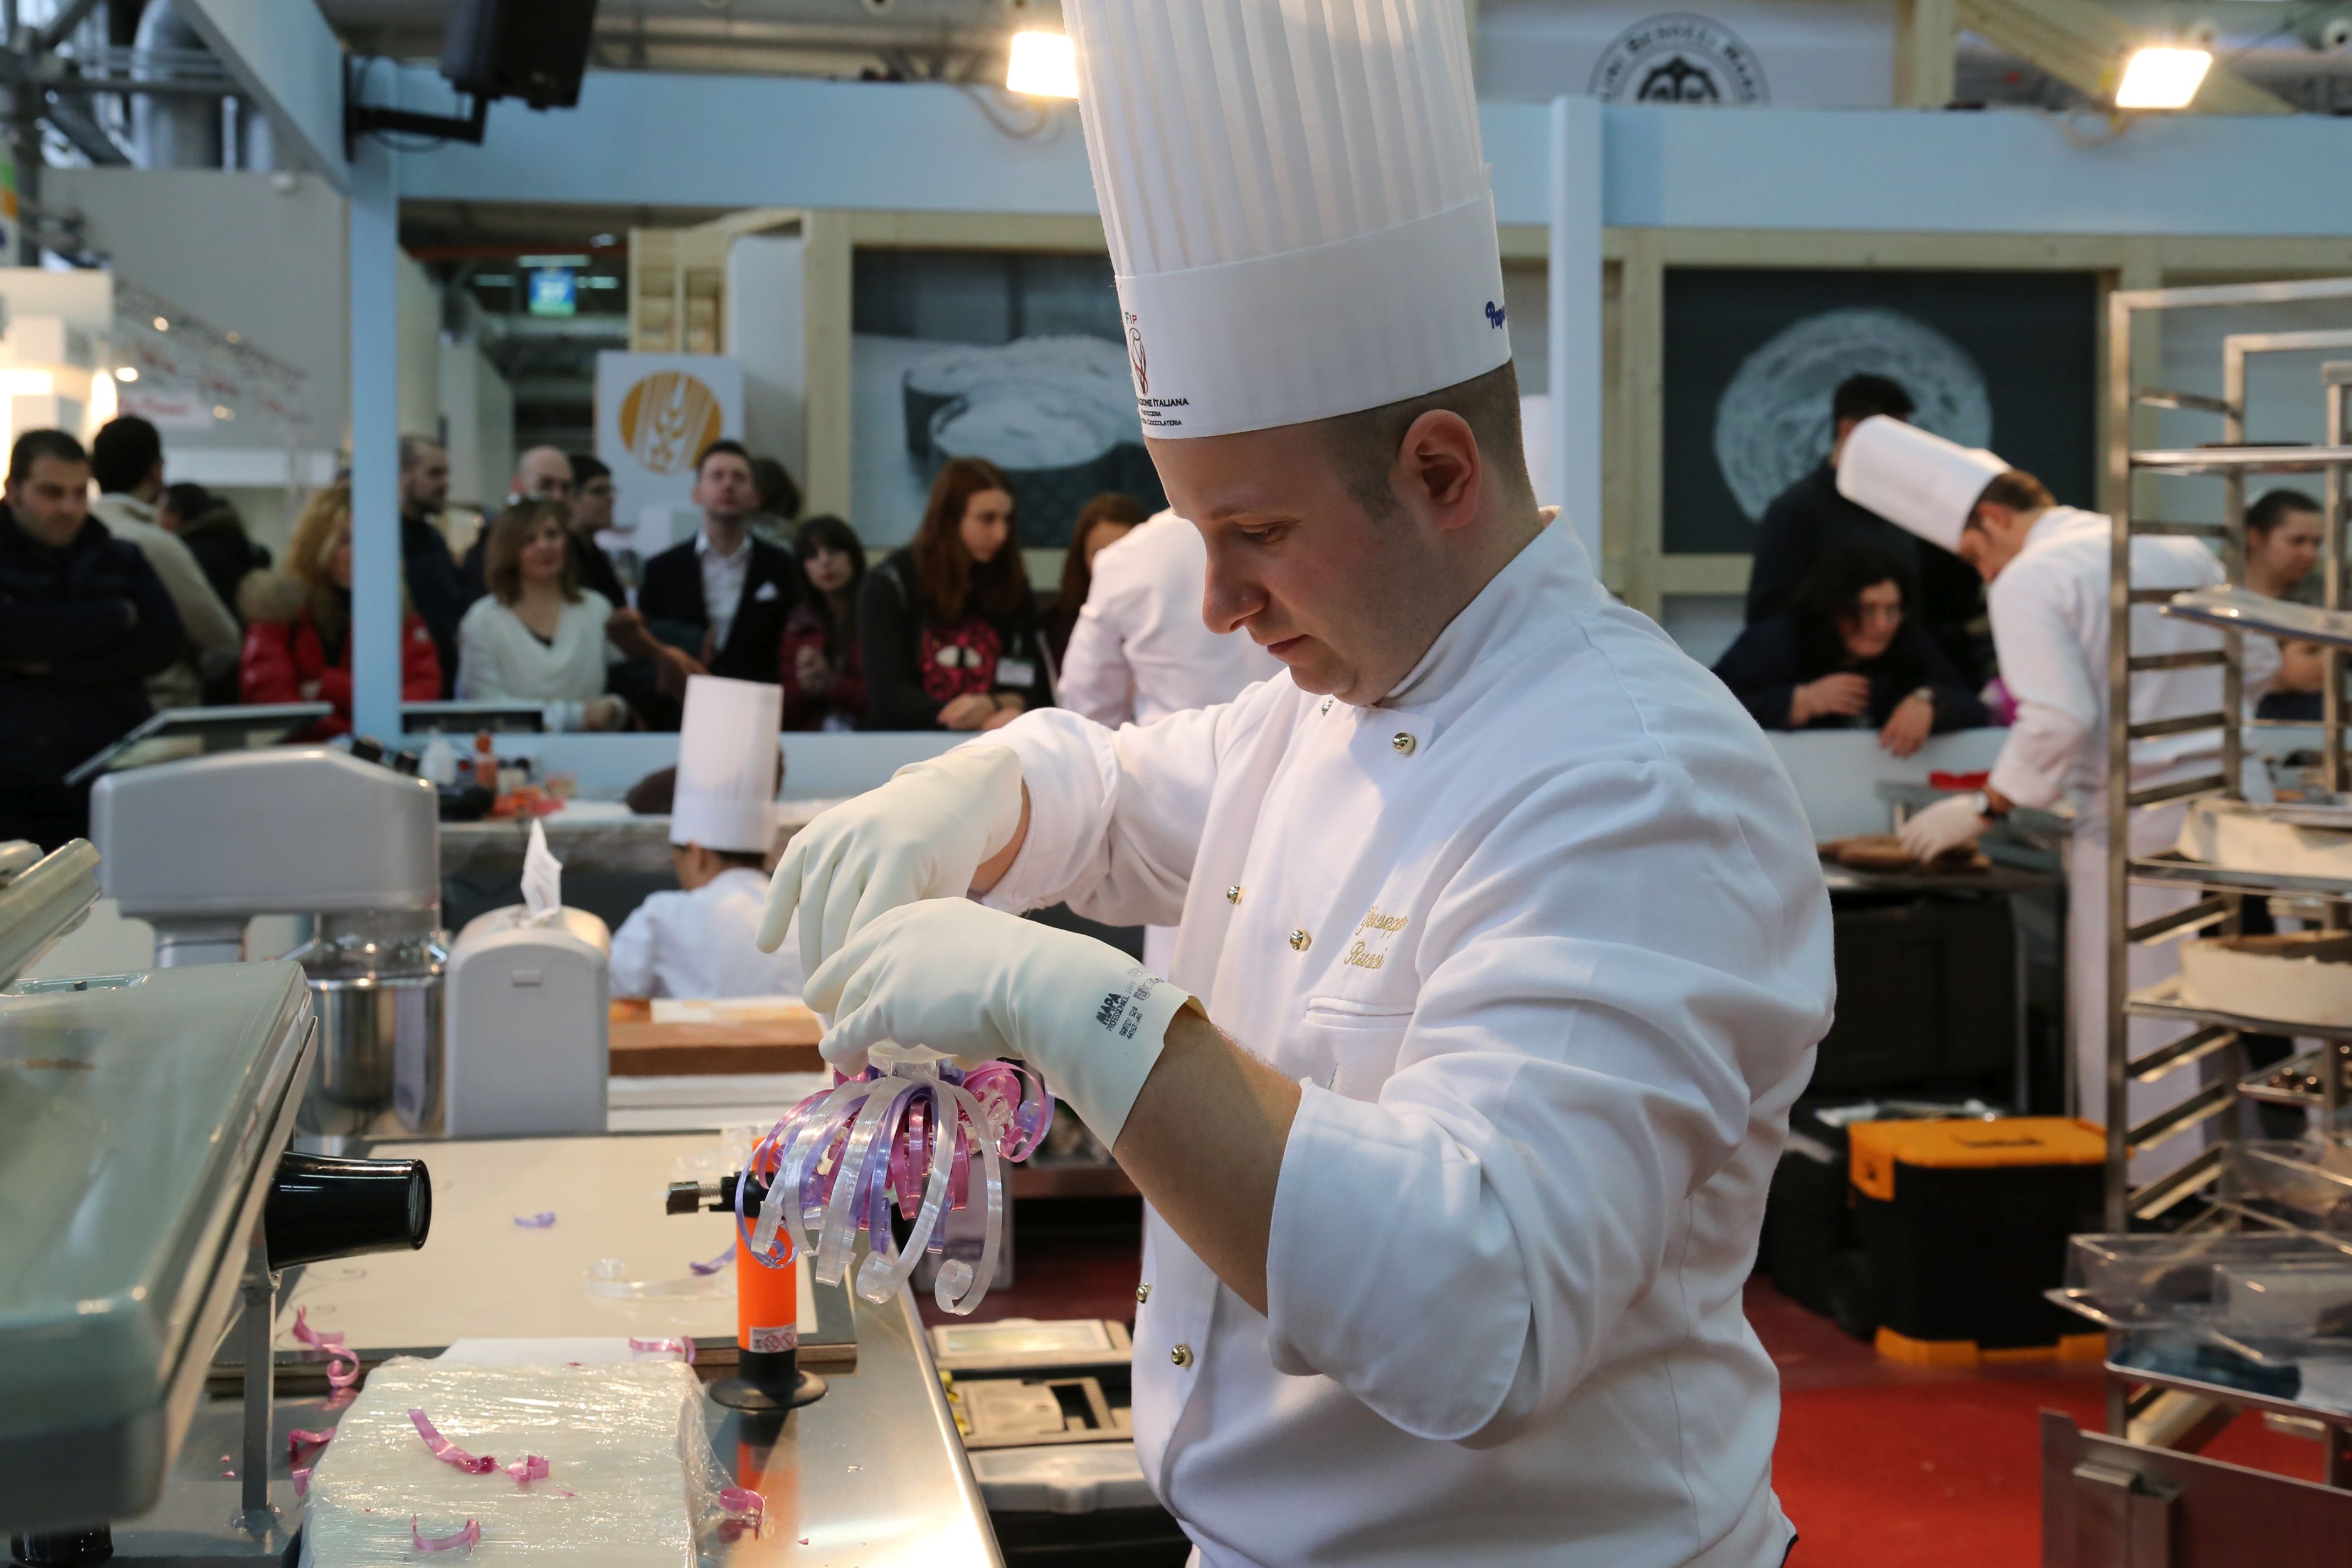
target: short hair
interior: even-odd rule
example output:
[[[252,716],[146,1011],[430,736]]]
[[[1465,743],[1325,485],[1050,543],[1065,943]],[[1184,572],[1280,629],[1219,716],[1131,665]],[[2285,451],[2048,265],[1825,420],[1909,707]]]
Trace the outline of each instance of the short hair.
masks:
[[[571,454],[569,459],[574,477],[575,487],[583,487],[593,479],[610,477],[610,467],[595,456],[585,454]]]
[[[204,486],[191,481],[181,481],[165,486],[164,500],[183,521],[192,521],[207,514],[216,507],[225,505]]]
[[[785,466],[774,458],[761,456],[750,459],[754,484],[763,509],[788,522],[799,517],[803,504],[802,491]]]
[[[12,447],[6,478],[10,484],[22,483],[29,475],[36,463],[44,458],[55,458],[68,462],[86,465],[89,460],[87,453],[77,438],[63,430],[44,428],[28,431],[18,437]]]
[[[560,585],[566,603],[581,603],[583,596],[576,566],[568,542],[568,508],[561,501],[530,498],[505,508],[490,524],[485,547],[484,582],[500,604],[511,606],[520,597],[520,555],[541,523],[552,523],[567,542]]]
[[[1841,382],[1832,394],[1832,421],[1859,420],[1881,415],[1906,420],[1916,412],[1916,404],[1904,386],[1890,378],[1871,373],[1858,373]]]
[[[766,869],[767,855],[762,851],[746,851],[717,848],[708,846],[701,846],[724,866],[732,868]]]
[[[122,416],[108,422],[96,433],[89,449],[91,471],[102,493],[126,492],[143,483],[163,459],[163,446],[159,431],[150,421],[136,416]]]
[[[404,474],[415,468],[421,460],[423,449],[428,447],[446,452],[446,445],[435,437],[413,434],[404,434],[399,438],[399,468]]]
[[[2247,508],[2245,524],[2250,531],[2266,534],[2279,524],[2290,513],[2308,513],[2324,516],[2323,505],[2305,492],[2291,489],[2274,489],[2263,495]]]
[[[1328,418],[1319,422],[1328,457],[1351,496],[1376,520],[1392,516],[1399,508],[1392,476],[1402,441],[1415,421],[1429,412],[1445,410],[1464,419],[1473,432],[1487,472],[1504,477],[1505,483],[1532,489],[1527,473],[1520,422],[1520,401],[1514,362],[1507,361],[1495,369],[1452,386],[1373,408]]]
[[[1970,508],[1970,521],[1977,508],[1988,504],[2000,505],[2021,513],[2048,508],[2057,504],[2053,495],[2038,478],[2024,471],[2011,468],[1997,476],[1986,485]]]
[[[721,438],[705,447],[696,459],[695,475],[698,481],[709,458],[718,455],[733,455],[743,459],[748,468],[753,464],[750,453],[741,442],[730,438]]]

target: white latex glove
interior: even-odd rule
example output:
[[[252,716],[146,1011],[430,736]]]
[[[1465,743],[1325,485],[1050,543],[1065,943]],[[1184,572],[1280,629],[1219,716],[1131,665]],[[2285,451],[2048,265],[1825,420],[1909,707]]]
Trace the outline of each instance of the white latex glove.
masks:
[[[876,917],[810,977],[803,999],[834,1020],[820,1046],[824,1059],[846,1072],[862,1071],[868,1048],[886,1041],[924,1046],[965,1060],[1011,1056],[1026,1058],[1107,1146],[1114,1148],[1131,1107],[1165,1044],[1166,1027],[1190,996],[1103,942],[956,898],[901,905]]]
[[[884,785],[825,811],[793,837],[773,876],[756,944],[765,952],[777,950],[797,909],[803,971],[813,976],[854,932],[888,909],[918,900],[964,896],[979,866],[1010,844],[1020,825],[1023,793],[1019,754],[1002,745],[971,745],[902,768]]]
[[[1971,795],[1954,795],[1908,816],[1899,834],[1905,849],[1923,863],[1973,841],[1989,826],[1987,820],[1979,815]]]

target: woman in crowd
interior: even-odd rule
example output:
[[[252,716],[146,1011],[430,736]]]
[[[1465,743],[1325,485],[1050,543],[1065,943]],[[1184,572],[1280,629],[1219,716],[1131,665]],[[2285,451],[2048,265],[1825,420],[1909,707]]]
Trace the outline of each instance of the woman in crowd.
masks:
[[[486,595],[468,608],[459,626],[458,697],[467,700],[517,700],[548,704],[552,729],[612,731],[626,727],[630,710],[621,698],[606,695],[607,664],[614,657],[605,636],[614,607],[601,593],[582,587],[568,531],[566,501],[533,500],[511,504],[489,526],[485,554]]]
[[[865,712],[866,691],[858,649],[856,607],[867,570],[863,544],[845,520],[822,513],[800,524],[793,548],[803,576],[802,595],[786,620],[780,650],[779,679],[784,693],[783,728],[790,731],[855,729]]]
[[[306,731],[300,739],[317,739],[349,731],[352,709],[350,637],[352,559],[350,490],[341,484],[320,491],[303,508],[287,547],[284,571],[252,574],[243,583],[237,608],[248,624],[239,660],[239,696],[247,704],[327,700],[335,711]],[[402,696],[404,701],[431,701],[441,694],[441,669],[429,628],[410,605],[404,586],[401,602]]]
[[[1765,729],[1873,728],[1885,750],[1899,758],[1912,755],[1931,733],[1987,725],[1990,715],[1948,658],[1906,614],[1909,583],[1896,558],[1874,547],[1857,547],[1827,553],[1801,584],[1790,611],[1750,625],[1714,668]]]
[[[968,731],[997,728],[1027,709],[1050,700],[1034,602],[1015,538],[1013,497],[1004,474],[984,459],[951,458],[940,468],[912,544],[893,553],[869,574],[859,598],[859,640],[867,690],[866,728],[879,730],[943,729]]]
[[[1045,616],[1045,639],[1053,669],[1058,673],[1072,633],[1090,589],[1094,560],[1103,548],[1125,536],[1150,515],[1140,502],[1122,492],[1105,492],[1088,501],[1077,516],[1063,566],[1058,594]]]

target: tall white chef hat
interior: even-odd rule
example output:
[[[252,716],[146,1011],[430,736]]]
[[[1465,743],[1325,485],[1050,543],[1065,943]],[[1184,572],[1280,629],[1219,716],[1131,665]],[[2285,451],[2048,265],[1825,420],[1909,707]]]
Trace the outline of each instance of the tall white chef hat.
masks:
[[[1193,437],[1272,427],[1371,408],[1450,386],[1496,368],[1509,358],[1495,216],[1483,158],[1462,0],[1063,0],[1063,16],[1076,50],[1086,138],[1117,284],[1143,431],[1153,437]]]
[[[782,689],[775,685],[703,676],[689,677],[685,700],[670,835],[673,845],[698,844],[709,849],[766,854],[772,843],[780,753]]]
[[[1843,496],[1941,548],[1955,552],[1975,503],[1991,479],[2009,470],[2010,465],[1989,450],[1968,448],[1898,419],[1880,414],[1861,421],[1847,437],[1837,466],[1837,488]]]

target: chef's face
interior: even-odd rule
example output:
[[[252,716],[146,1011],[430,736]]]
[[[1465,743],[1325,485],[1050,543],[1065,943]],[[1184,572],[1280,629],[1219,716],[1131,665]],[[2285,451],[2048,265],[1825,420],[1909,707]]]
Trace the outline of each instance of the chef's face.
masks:
[[[1301,689],[1362,704],[1376,702],[1394,689],[1460,605],[1453,584],[1461,573],[1459,542],[1451,537],[1476,514],[1480,474],[1475,439],[1458,416],[1425,414],[1405,438],[1404,449],[1425,452],[1410,489],[1387,516],[1373,517],[1345,482],[1320,432],[1311,425],[1184,440],[1147,439],[1172,508],[1197,526],[1207,543],[1209,562],[1202,617],[1218,634],[1241,631],[1282,660]],[[1421,437],[1431,420],[1449,421],[1447,452],[1433,473]]]
[[[2033,518],[2000,503],[1981,502],[1963,529],[1957,552],[1960,558],[1977,570],[1984,582],[1990,584],[2022,548]]]
[[[2316,511],[2296,510],[2285,511],[2266,533],[2250,533],[2250,576],[2289,587],[2300,583],[2315,567],[2322,542],[2322,515]]]

